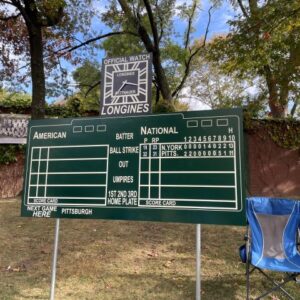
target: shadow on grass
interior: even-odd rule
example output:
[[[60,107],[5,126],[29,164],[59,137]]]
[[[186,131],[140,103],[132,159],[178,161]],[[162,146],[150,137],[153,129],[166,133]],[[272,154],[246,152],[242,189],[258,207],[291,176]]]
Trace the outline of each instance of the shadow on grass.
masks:
[[[202,285],[202,300],[221,299],[223,300],[244,299],[246,298],[246,282],[244,274],[225,274],[220,276],[211,278],[203,278],[201,283]]]
[[[123,290],[125,293],[114,299],[129,299],[127,300],[136,299],[151,300],[156,299],[167,300],[165,299],[179,300],[186,299],[184,300],[195,299],[195,282],[193,277],[188,276],[174,275],[174,277],[154,275],[148,274],[150,273],[145,274],[133,275],[128,275],[128,274],[120,276],[121,281],[125,283],[127,282],[136,283],[134,290],[126,291],[126,289]],[[132,283],[131,286],[135,286]]]

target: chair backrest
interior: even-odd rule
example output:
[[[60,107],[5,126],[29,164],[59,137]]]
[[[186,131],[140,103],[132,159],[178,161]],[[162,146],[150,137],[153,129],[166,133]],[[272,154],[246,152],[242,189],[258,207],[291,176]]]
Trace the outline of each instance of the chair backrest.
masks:
[[[300,201],[275,198],[259,197],[251,197],[247,199],[247,217],[251,231],[250,237],[251,241],[250,251],[251,257],[251,264],[260,268],[278,271],[300,273],[300,254],[297,248],[297,236],[300,225]]]

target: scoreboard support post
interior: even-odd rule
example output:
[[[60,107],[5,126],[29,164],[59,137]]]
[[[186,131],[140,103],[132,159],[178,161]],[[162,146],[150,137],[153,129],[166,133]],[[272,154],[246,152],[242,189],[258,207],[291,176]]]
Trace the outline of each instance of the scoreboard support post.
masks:
[[[196,227],[196,296],[196,300],[200,300],[201,298],[201,224],[197,224]]]
[[[59,239],[59,238],[60,218],[56,218],[55,232],[54,239],[54,246],[53,253],[52,266],[51,281],[50,300],[54,300],[55,298],[55,294],[56,278],[57,260],[58,253]]]

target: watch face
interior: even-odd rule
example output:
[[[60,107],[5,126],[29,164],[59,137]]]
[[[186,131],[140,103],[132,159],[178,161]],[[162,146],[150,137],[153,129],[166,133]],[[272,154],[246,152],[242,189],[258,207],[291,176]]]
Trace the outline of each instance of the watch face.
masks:
[[[136,62],[132,63],[127,63],[111,65],[107,65],[105,70],[104,87],[105,92],[104,97],[104,104],[116,105],[126,103],[143,103],[147,102],[146,91],[147,75],[147,71],[148,67],[146,62]]]
[[[139,70],[130,70],[126,71],[114,71],[113,74],[113,85],[112,89],[113,91],[112,93],[113,97],[124,96],[135,96],[139,95]]]
[[[107,58],[103,60],[102,69],[102,86],[101,90],[102,98],[102,106],[101,110],[102,114],[111,114],[109,112],[115,112],[119,111],[118,107],[122,106],[122,111],[126,113],[119,113],[122,114],[128,114],[128,111],[143,111],[141,113],[150,112],[149,106],[151,108],[150,102],[151,78],[151,55],[149,54],[115,58]],[[139,104],[139,109],[133,109],[132,106]],[[127,112],[124,108],[124,105],[128,106]],[[141,109],[142,105],[146,106]],[[115,106],[112,108],[109,106]],[[130,104],[131,108],[129,109]]]

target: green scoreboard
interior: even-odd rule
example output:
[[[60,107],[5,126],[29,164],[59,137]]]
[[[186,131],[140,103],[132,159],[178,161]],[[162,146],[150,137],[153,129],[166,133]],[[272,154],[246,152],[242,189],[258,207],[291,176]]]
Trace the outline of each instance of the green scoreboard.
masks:
[[[238,109],[201,111],[168,114],[102,118],[53,119],[30,121],[28,132],[27,153],[21,215],[29,217],[82,218],[137,220],[241,225],[245,224],[245,206],[244,149],[242,121],[242,110]]]

